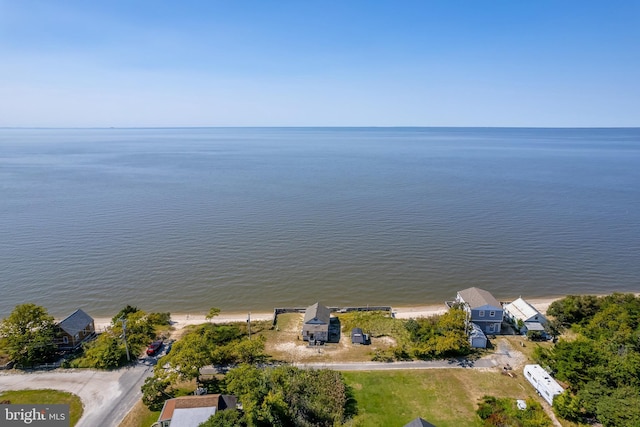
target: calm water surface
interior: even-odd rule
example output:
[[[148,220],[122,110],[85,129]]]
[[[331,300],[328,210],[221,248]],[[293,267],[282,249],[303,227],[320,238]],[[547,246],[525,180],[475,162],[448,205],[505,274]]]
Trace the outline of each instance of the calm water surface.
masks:
[[[407,305],[437,303],[455,296],[456,290],[479,285],[501,299],[618,291],[640,291],[640,129],[409,129],[288,128],[204,129],[86,129],[82,130],[0,129],[0,317],[5,317],[15,305],[28,301],[43,305],[58,317],[80,307],[96,316],[111,315],[128,302],[146,310],[197,313],[216,305],[226,311],[271,310],[274,306],[307,305],[319,300],[328,305],[367,304]]]

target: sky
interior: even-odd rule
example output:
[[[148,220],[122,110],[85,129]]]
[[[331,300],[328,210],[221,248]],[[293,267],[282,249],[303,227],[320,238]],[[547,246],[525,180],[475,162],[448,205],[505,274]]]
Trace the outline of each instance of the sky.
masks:
[[[290,0],[163,1],[66,1],[0,0],[0,127],[162,127],[185,126],[509,126],[544,127],[640,127],[640,1],[538,0],[483,1]]]

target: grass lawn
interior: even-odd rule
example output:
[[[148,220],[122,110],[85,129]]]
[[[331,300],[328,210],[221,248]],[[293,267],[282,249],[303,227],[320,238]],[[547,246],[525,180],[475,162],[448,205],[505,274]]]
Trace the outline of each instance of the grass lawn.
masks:
[[[71,393],[47,389],[42,390],[29,390],[9,391],[0,393],[0,401],[8,401],[12,404],[70,404],[70,425],[73,426],[78,422],[83,412],[83,406],[79,397]]]
[[[140,399],[132,409],[126,416],[120,424],[119,427],[149,427],[159,419],[160,412],[153,412],[148,409]]]
[[[358,404],[358,414],[349,425],[356,426],[401,426],[419,416],[439,427],[483,426],[475,412],[481,397],[485,395],[523,399],[536,396],[533,389],[520,374],[517,378],[506,377],[495,371],[484,371],[468,369],[429,369],[431,370],[351,372],[343,373],[347,383],[351,386]]]

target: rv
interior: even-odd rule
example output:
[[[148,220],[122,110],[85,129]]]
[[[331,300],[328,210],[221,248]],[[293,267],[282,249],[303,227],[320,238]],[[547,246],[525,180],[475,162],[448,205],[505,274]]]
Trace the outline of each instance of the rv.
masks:
[[[555,396],[561,394],[564,390],[540,365],[534,364],[536,365],[525,365],[524,372],[525,377],[533,386],[540,395],[551,405],[553,404],[553,400]]]

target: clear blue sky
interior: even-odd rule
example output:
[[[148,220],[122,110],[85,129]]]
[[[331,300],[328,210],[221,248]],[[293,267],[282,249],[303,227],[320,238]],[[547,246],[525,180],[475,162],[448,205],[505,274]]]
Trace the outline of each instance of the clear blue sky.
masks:
[[[0,0],[0,126],[509,126],[640,126],[640,1],[534,0],[484,1],[363,1],[347,0],[285,1],[62,1]]]

